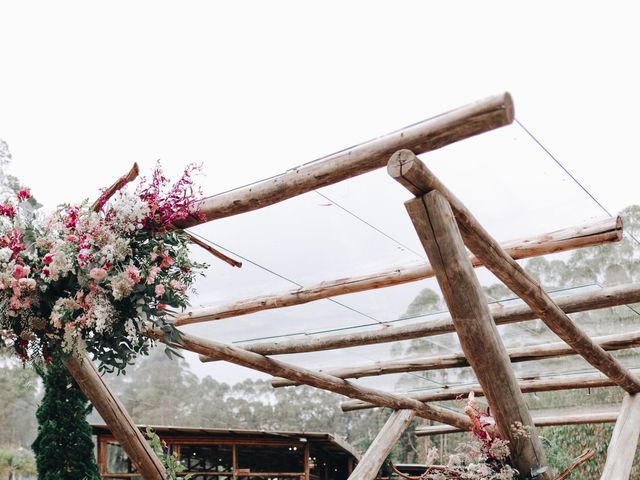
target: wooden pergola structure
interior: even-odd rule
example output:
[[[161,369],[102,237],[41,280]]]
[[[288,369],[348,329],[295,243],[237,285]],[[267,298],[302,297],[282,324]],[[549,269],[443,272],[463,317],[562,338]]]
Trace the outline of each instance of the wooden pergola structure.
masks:
[[[512,123],[515,113],[510,95],[506,93],[479,101],[284,173],[280,176],[203,200],[199,206],[208,221],[255,210],[319,188],[386,166],[389,174],[415,196],[405,204],[430,263],[417,267],[398,267],[357,277],[338,279],[267,296],[242,299],[220,307],[188,312],[176,318],[176,325],[224,319],[263,310],[302,304],[338,295],[391,286],[436,276],[449,309],[451,317],[371,331],[294,340],[246,344],[243,348],[185,334],[183,348],[200,354],[203,361],[224,360],[275,376],[274,386],[306,384],[350,397],[343,405],[344,410],[385,407],[395,410],[349,478],[356,480],[372,480],[395,443],[416,416],[445,424],[446,429],[470,429],[469,417],[435,403],[473,392],[486,397],[499,431],[510,443],[514,465],[522,474],[539,479],[552,480],[541,443],[536,435],[525,438],[513,435],[511,427],[516,421],[535,430],[535,422],[525,404],[522,393],[602,386],[618,386],[627,392],[617,419],[602,479],[628,479],[640,431],[640,379],[611,356],[607,351],[640,346],[640,333],[591,338],[570,319],[569,313],[640,302],[640,285],[632,284],[606,288],[594,293],[567,295],[553,300],[514,260],[621,240],[623,224],[616,218],[500,244],[481,226],[464,204],[415,156]],[[370,366],[313,371],[273,358],[279,354],[318,351],[433,336],[456,331],[463,349],[461,354],[377,363]],[[164,470],[123,407],[104,382],[90,359],[67,361],[68,368],[145,479],[159,480],[165,477]],[[471,366],[479,384],[416,395],[397,394],[352,383],[347,379],[379,374],[467,366]],[[518,381],[510,362],[554,357],[564,355],[580,355],[601,373]],[[557,343],[507,350],[495,325],[529,320],[539,318],[563,341]],[[482,264],[523,300],[525,305],[490,309],[473,269]],[[163,342],[162,331],[151,334]],[[180,227],[195,226],[195,220]]]

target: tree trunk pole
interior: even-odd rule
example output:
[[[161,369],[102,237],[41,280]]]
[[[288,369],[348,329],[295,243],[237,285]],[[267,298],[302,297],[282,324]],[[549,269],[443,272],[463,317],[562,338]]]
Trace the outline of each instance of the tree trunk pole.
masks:
[[[405,203],[407,210],[430,261],[448,307],[464,353],[485,393],[499,432],[504,439],[508,440],[514,465],[522,475],[540,475],[540,479],[550,479],[550,473],[544,473],[548,467],[541,442],[534,432],[529,438],[515,435],[512,428],[517,422],[536,430],[520,390],[507,353],[490,313],[487,302],[470,262],[449,203],[440,193],[433,191]]]
[[[508,255],[480,224],[466,207],[411,151],[403,150],[392,155],[388,165],[389,174],[414,194],[418,195],[435,190],[447,199],[457,220],[460,232],[468,249],[477,256],[484,265],[510,289],[524,301],[549,328],[593,366],[608,376],[630,394],[640,392],[640,380],[612,356],[600,347],[567,316],[536,281],[515,261]]]
[[[348,480],[374,480],[387,457],[399,439],[408,427],[415,416],[414,410],[398,410],[393,412],[363,456],[353,472],[348,478]]]
[[[607,457],[601,478],[603,480],[629,480],[634,460],[640,433],[640,394],[631,395],[627,394],[623,400],[622,407],[611,438],[607,452]]]
[[[205,219],[192,217],[181,223],[178,227],[185,228],[209,221],[262,208],[307,192],[348,179],[385,166],[390,155],[399,149],[408,148],[420,153],[434,150],[450,144],[512,123],[514,116],[513,102],[510,93],[502,93],[453,110],[350,148],[289,170],[282,174],[264,181],[206,198],[200,202],[199,208]]]
[[[320,371],[341,378],[359,378],[389,374],[461,368],[470,366],[468,359],[463,352],[452,354],[384,361],[350,367],[334,368],[327,368]],[[511,363],[531,361],[577,355],[577,353],[563,341],[551,343],[506,349]],[[592,338],[595,343],[607,351],[615,351],[640,347],[640,331],[624,333]],[[271,383],[274,388],[299,385],[287,379],[274,378]]]
[[[434,277],[433,267],[426,263],[421,264],[396,267],[363,275],[323,281],[317,284],[267,295],[241,299],[222,305],[194,310],[179,314],[175,320],[176,326],[224,319],[276,308],[298,305],[331,297],[393,286]],[[505,242],[502,246],[513,259],[520,259],[620,241],[622,237],[622,223],[619,217],[613,217],[538,235]],[[471,261],[475,268],[483,265],[477,258],[472,256]]]
[[[84,393],[99,413],[114,436],[140,474],[146,480],[165,480],[166,472],[160,461],[136,426],[124,407],[99,374],[91,359],[86,354],[80,360],[74,357],[65,361],[65,365]]]
[[[450,317],[444,317],[401,326],[387,326],[362,332],[309,336],[298,339],[255,342],[242,344],[243,349],[264,355],[276,355],[327,350],[391,342],[437,335],[454,332],[454,327]],[[567,314],[640,302],[640,284],[635,283],[603,288],[599,290],[553,297],[556,304]],[[526,304],[505,307],[491,305],[490,310],[496,325],[511,324],[536,319],[536,315]],[[200,360],[204,362],[217,361],[201,355]]]
[[[465,414],[436,405],[429,405],[406,396],[399,395],[355,384],[345,380],[322,373],[312,371],[292,364],[247,351],[235,346],[183,333],[182,338],[182,344],[172,346],[220,359],[272,375],[286,378],[315,387],[397,410],[402,409],[415,410],[417,415],[421,417],[456,426],[463,429],[471,429],[471,421]],[[159,340],[164,342],[164,336],[161,330],[157,329],[148,334]]]
[[[519,389],[524,393],[542,392],[575,389],[585,389],[615,386],[614,382],[604,375],[598,373],[596,374],[557,376],[546,378],[519,380]],[[430,402],[452,400],[466,397],[472,392],[477,396],[485,396],[479,384],[448,387],[417,393],[410,393],[406,395],[419,401]],[[341,409],[345,412],[364,409],[377,408],[377,405],[357,400],[349,400],[341,403]]]
[[[611,412],[595,413],[583,413],[548,415],[532,418],[536,427],[591,424],[612,423],[620,418],[620,413],[616,411]],[[434,425],[432,426],[418,427],[415,431],[417,436],[428,436],[460,432],[464,431],[448,425]],[[605,477],[609,480],[614,477]]]

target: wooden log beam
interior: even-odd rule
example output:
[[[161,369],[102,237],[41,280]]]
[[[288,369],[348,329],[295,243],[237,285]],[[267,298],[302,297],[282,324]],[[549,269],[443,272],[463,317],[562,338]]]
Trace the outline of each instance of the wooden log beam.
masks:
[[[320,370],[325,373],[340,378],[358,378],[391,374],[469,367],[470,364],[464,353],[448,354],[387,361],[380,361],[365,365]],[[551,343],[506,349],[507,355],[512,363],[546,359],[578,354],[563,341]],[[610,335],[592,338],[594,342],[607,351],[613,351],[640,347],[640,331]],[[297,385],[286,379],[274,378],[271,385],[276,388]]]
[[[533,418],[536,427],[554,426],[587,424],[606,423],[614,423],[619,417],[619,412],[605,412],[603,413],[587,413],[564,415],[557,415],[538,417]],[[448,425],[434,425],[436,426],[418,427],[415,432],[417,436],[427,436],[460,432],[465,430],[455,428]],[[610,480],[615,477],[601,477]]]
[[[514,434],[513,425],[520,424],[534,428],[531,416],[519,387],[504,345],[489,310],[486,298],[470,262],[452,210],[446,198],[436,190],[409,201],[405,205],[419,238],[436,273],[436,278],[450,312],[464,354],[482,387],[489,404],[499,432],[509,443],[515,468],[526,475],[535,472],[541,472],[539,478],[550,479],[549,474],[545,473],[547,463],[542,443],[536,434],[526,437]]]
[[[358,464],[355,469],[349,477],[349,480],[372,480],[376,479],[379,471],[387,457],[404,432],[411,423],[415,416],[414,410],[397,410],[391,414],[387,421],[365,453]]]
[[[602,472],[601,479],[605,480],[628,480],[630,476],[637,448],[638,440],[640,433],[640,395],[631,395],[627,394],[623,400],[622,407],[609,444],[607,452],[607,458]]]
[[[509,256],[479,223],[457,197],[410,151],[403,150],[394,154],[389,161],[388,171],[391,176],[415,194],[421,194],[435,190],[444,196],[450,203],[466,246],[478,257],[485,266],[509,288],[521,298],[551,330],[596,368],[608,376],[629,393],[640,392],[640,380],[598,345],[570,319],[533,278],[515,261]]]
[[[455,331],[451,317],[444,317],[402,326],[384,327],[369,331],[328,335],[319,335],[307,338],[241,344],[243,349],[266,355],[273,355],[319,351],[399,341],[443,334]],[[583,293],[576,293],[554,297],[557,304],[567,314],[640,302],[640,284],[626,284]],[[521,322],[537,318],[535,314],[526,304],[506,307],[495,305],[490,306],[490,310],[496,324],[501,325]],[[217,360],[200,356],[200,361],[207,362]]]
[[[472,423],[465,415],[446,408],[435,405],[429,405],[411,398],[359,385],[322,373],[315,372],[298,366],[241,349],[241,348],[183,333],[182,337],[183,343],[179,345],[173,344],[173,346],[211,357],[215,357],[239,365],[272,375],[287,378],[311,386],[397,410],[402,409],[413,409],[418,416],[457,426],[463,429],[470,429]],[[164,342],[164,336],[161,330],[155,330],[148,335]]]
[[[146,480],[165,480],[166,472],[160,461],[151,448],[140,431],[136,426],[124,407],[99,374],[89,356],[85,355],[80,359],[74,357],[65,361],[65,365],[80,387],[85,395],[91,402],[103,419],[139,473]]]
[[[388,157],[397,150],[405,148],[421,153],[434,150],[450,144],[512,123],[514,116],[513,102],[509,93],[502,93],[459,108],[342,151],[292,169],[282,174],[264,181],[207,198],[200,202],[199,209],[205,216],[204,222],[252,211],[280,202],[289,198],[363,174],[386,165]],[[202,219],[191,218],[178,226],[184,228],[203,223]]]
[[[325,281],[315,285],[285,291],[274,294],[238,300],[227,304],[186,312],[177,316],[175,322],[177,326],[194,323],[224,319],[270,309],[298,305],[331,297],[393,286],[433,277],[435,273],[429,264],[419,264],[411,266],[399,266],[384,271],[358,276]],[[619,217],[612,217],[601,220],[521,239],[512,240],[503,244],[503,248],[515,259],[526,258],[618,241],[622,238],[622,223]],[[481,262],[475,257],[470,258],[475,268],[481,266]]]
[[[518,384],[522,393],[529,393],[576,389],[585,389],[616,386],[614,382],[604,375],[598,374],[569,375],[519,380]],[[471,384],[431,390],[423,392],[404,394],[417,400],[427,402],[454,400],[468,397],[472,391],[476,397],[485,396],[479,384]],[[374,408],[378,407],[373,404],[356,400],[349,400],[341,403],[341,408],[344,412]]]

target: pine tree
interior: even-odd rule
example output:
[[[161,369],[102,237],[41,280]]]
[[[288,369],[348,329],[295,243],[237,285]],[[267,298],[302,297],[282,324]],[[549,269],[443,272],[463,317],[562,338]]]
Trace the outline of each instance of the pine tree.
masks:
[[[45,368],[38,368],[38,372],[43,378],[45,393],[36,415],[39,423],[38,435],[32,446],[35,453],[38,472],[38,480],[99,480],[98,468],[94,454],[94,447],[91,435],[91,429],[86,419],[91,408],[86,398],[57,355]]]

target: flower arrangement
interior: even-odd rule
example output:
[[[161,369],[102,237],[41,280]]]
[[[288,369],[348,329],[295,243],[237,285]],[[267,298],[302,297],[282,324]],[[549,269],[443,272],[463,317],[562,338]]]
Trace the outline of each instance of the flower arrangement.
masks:
[[[447,465],[431,465],[420,477],[413,477],[400,472],[391,465],[395,473],[404,478],[411,480],[510,480],[518,478],[518,471],[511,466],[509,458],[510,454],[509,442],[501,438],[498,434],[490,416],[482,413],[477,407],[473,392],[471,392],[466,403],[465,412],[472,420],[471,440],[459,446],[458,453],[450,456]],[[439,454],[437,448],[431,448],[427,455],[427,464],[431,464]],[[528,435],[528,430],[520,424],[518,433],[524,436]]]
[[[104,192],[95,204],[64,205],[48,216],[41,215],[29,204],[31,193],[24,188],[0,203],[0,346],[12,346],[23,361],[34,359],[49,360],[55,350],[67,355],[89,352],[97,360],[101,370],[122,372],[137,354],[147,354],[152,341],[144,333],[151,328],[161,329],[169,343],[180,344],[180,334],[169,319],[172,310],[188,306],[188,293],[197,274],[205,265],[192,262],[188,254],[189,235],[175,227],[177,223],[191,216],[201,216],[196,207],[200,195],[194,188],[192,177],[195,167],[189,165],[177,182],[171,185],[158,164],[149,179],[143,178],[134,193],[121,189],[130,179],[124,178]],[[169,346],[168,354],[175,353]]]

